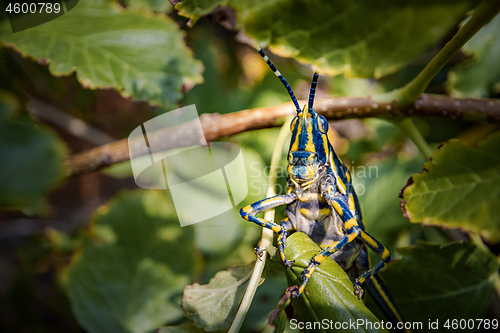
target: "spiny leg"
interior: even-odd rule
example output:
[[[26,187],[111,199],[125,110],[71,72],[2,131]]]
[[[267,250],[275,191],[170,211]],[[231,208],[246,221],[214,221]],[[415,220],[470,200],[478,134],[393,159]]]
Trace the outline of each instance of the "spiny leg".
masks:
[[[307,268],[303,272],[301,278],[303,281],[302,285],[299,288],[294,296],[297,297],[303,292],[310,278],[317,267],[327,258],[344,247],[347,244],[353,241],[358,236],[361,231],[360,227],[354,227],[348,230],[347,229],[347,234],[342,239],[330,246],[324,249],[313,258]]]
[[[372,297],[388,318],[396,327],[398,322],[405,322],[396,305],[386,285],[379,273],[374,273],[366,279],[365,284],[369,291]],[[362,273],[370,269],[370,262],[366,247],[366,245],[354,263],[358,272]],[[411,331],[403,329],[395,329],[399,332],[411,333]]]
[[[245,219],[261,226],[272,230],[273,232],[278,233],[278,241],[280,245],[280,253],[283,261],[289,268],[294,263],[287,259],[284,253],[286,234],[286,229],[282,221],[282,225],[277,224],[255,216],[257,214],[282,205],[288,204],[296,200],[297,197],[293,192],[286,195],[279,195],[256,202],[241,209],[239,214]]]
[[[363,293],[361,285],[365,280],[369,278],[374,274],[375,274],[387,264],[391,259],[390,253],[384,245],[370,235],[364,231],[361,231],[360,236],[364,243],[378,255],[382,259],[377,264],[368,270],[362,273],[356,280],[354,284],[356,294],[361,298]]]
[[[366,279],[384,267],[391,260],[390,252],[377,240],[360,228],[359,235],[360,239],[382,259],[379,263],[364,272],[358,277],[354,283],[355,292],[361,300],[363,292],[361,285]],[[347,230],[355,226],[359,227],[357,219],[352,215],[352,211],[349,206],[349,202],[346,202],[345,197],[337,191],[333,196],[333,200],[327,200],[341,216],[345,221],[344,225]]]
[[[379,273],[375,273],[368,277],[365,283],[372,297],[391,322],[395,324],[394,327],[397,332],[402,332],[411,333],[411,331],[403,328],[399,329],[397,327],[397,323],[400,322],[404,323],[405,322],[396,305],[385,283]]]
[[[343,195],[336,190],[333,179],[331,178],[325,178],[322,184],[322,192],[329,205],[332,206],[345,222],[344,223],[346,230],[355,227],[359,229],[359,238],[382,259],[379,263],[364,272],[358,277],[354,283],[355,292],[361,300],[363,292],[361,285],[367,279],[384,267],[391,260],[390,252],[377,240],[360,228],[355,214],[355,202],[352,195],[347,196]]]
[[[334,177],[330,176],[326,177],[322,180],[321,187],[322,195],[330,206],[333,207],[338,214],[346,224],[352,219],[356,220],[356,213],[351,209],[349,200],[347,196],[337,191]]]
[[[278,232],[278,239],[277,239],[282,260],[287,267],[291,267],[293,263],[293,262],[287,259],[286,256],[284,252],[285,248],[285,244],[287,236],[287,231],[291,229],[290,226],[291,224],[288,217],[286,217],[286,218],[282,220],[280,224],[282,230]]]
[[[265,249],[261,249],[259,245],[256,245],[254,249],[254,252],[257,257],[258,257],[259,261],[262,261],[262,258],[264,254]]]
[[[361,285],[364,281],[374,273],[378,272],[382,268],[391,260],[390,252],[377,240],[360,228],[359,236],[362,241],[379,256],[382,260],[370,269],[364,272],[358,277],[354,283],[355,292],[361,300],[363,292]],[[344,221],[344,225],[347,230],[354,226],[359,227],[357,219],[353,216],[352,203],[351,204],[352,197],[347,198],[340,193],[332,190],[330,185],[325,188],[324,195],[330,205],[337,211]]]

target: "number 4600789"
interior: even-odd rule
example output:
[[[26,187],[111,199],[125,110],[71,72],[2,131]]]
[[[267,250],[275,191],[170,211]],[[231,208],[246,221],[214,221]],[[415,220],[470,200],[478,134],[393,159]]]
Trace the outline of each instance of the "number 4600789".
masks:
[[[467,319],[469,320],[463,319],[451,319],[453,320],[448,319],[443,326],[445,328],[454,330],[461,329],[478,329],[482,328],[487,330],[491,329],[495,330],[499,328],[499,323],[497,319]]]
[[[60,13],[61,7],[59,3],[37,3],[31,2],[33,3],[9,3],[6,8],[6,12],[11,13],[16,13],[14,14],[23,13],[25,14],[30,13]]]

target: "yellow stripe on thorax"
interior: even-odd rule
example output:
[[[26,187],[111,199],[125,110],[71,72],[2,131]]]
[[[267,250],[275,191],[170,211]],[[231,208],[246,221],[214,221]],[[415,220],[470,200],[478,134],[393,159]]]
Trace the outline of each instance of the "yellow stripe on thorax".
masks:
[[[340,178],[338,174],[337,169],[333,160],[333,154],[334,153],[330,152],[330,156],[329,158],[332,169],[335,176],[336,180],[337,187],[341,193],[345,195],[346,193],[346,187],[342,180]]]
[[[354,212],[355,210],[355,203],[354,198],[352,194],[349,194],[349,198],[348,202],[349,206],[349,209]]]
[[[328,138],[326,134],[323,134],[322,137],[323,143],[325,154],[325,156],[329,156],[328,154],[330,153],[328,141]]]

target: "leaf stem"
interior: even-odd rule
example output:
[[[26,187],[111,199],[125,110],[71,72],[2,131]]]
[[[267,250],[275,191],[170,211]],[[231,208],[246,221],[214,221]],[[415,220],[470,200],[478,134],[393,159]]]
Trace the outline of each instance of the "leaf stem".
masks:
[[[480,4],[471,17],[452,38],[415,78],[403,87],[388,93],[385,97],[391,100],[396,100],[397,105],[406,105],[416,100],[425,90],[430,82],[451,58],[457,52],[485,25],[500,11],[500,0],[485,0]]]
[[[468,233],[469,237],[473,243],[484,251],[489,252],[491,252],[489,248],[485,245],[479,233],[474,232],[470,232]],[[494,284],[495,288],[495,291],[498,297],[500,297],[500,274],[497,273],[496,276]],[[496,259],[500,261],[500,259]]]
[[[408,117],[397,123],[401,131],[411,139],[415,144],[427,160],[430,160],[433,151],[432,149],[423,137],[421,133],[418,129],[413,122],[411,118]]]
[[[381,101],[392,102],[396,105],[406,105],[410,104],[419,98],[425,90],[431,81],[452,57],[457,52],[486,24],[500,11],[500,0],[486,0],[481,3],[472,16],[441,50],[425,67],[415,78],[403,87],[394,91],[374,97],[376,99]],[[406,117],[401,121],[397,123],[400,128],[416,145],[422,154],[429,160],[432,153],[432,150],[410,118]]]
[[[262,235],[259,247],[263,250],[263,254],[260,260],[256,260],[255,266],[246,291],[237,313],[228,333],[235,333],[239,332],[248,311],[257,288],[260,282],[265,265],[266,257],[268,251],[267,249],[272,246],[273,240],[273,231],[266,228],[262,228]],[[268,198],[276,195],[275,191],[275,187],[277,180],[277,169],[279,166],[283,150],[284,144],[290,133],[289,129],[291,121],[294,117],[288,117],[281,128],[272,156],[267,187],[266,197]],[[266,212],[264,218],[269,221],[274,221],[275,210],[273,209]]]
[[[473,232],[469,232],[468,235],[472,242],[477,246],[483,250],[487,252],[491,252],[487,246],[484,243],[479,233]]]

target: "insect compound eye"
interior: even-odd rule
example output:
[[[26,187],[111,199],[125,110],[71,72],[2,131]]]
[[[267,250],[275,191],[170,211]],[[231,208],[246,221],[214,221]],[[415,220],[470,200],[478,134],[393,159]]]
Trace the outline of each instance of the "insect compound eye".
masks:
[[[318,118],[318,127],[320,131],[321,132],[325,134],[328,132],[329,126],[327,121],[325,117],[321,115],[319,115]]]
[[[295,116],[291,123],[290,127],[290,131],[293,132],[297,122],[298,118],[299,117]]]

